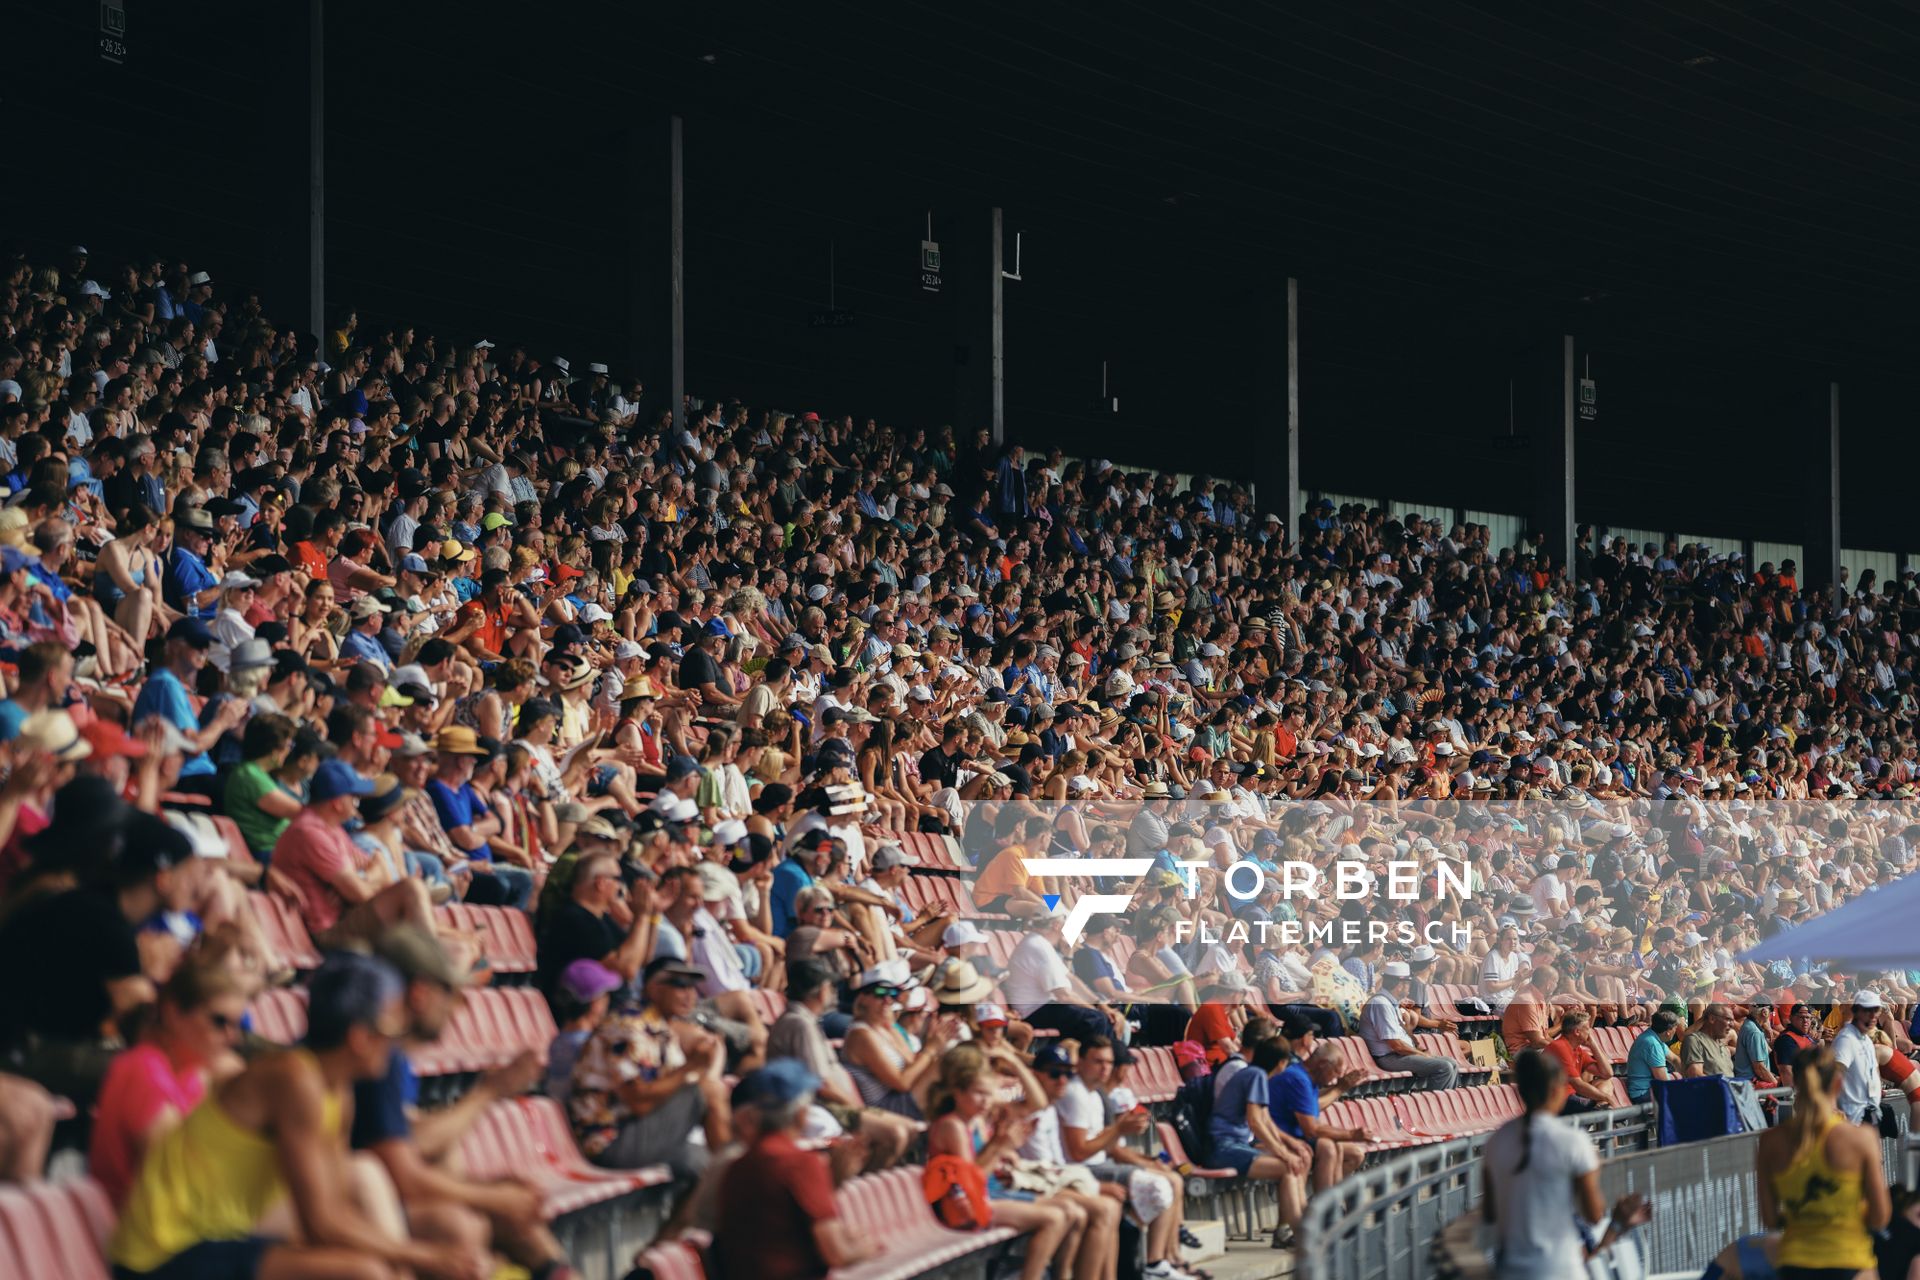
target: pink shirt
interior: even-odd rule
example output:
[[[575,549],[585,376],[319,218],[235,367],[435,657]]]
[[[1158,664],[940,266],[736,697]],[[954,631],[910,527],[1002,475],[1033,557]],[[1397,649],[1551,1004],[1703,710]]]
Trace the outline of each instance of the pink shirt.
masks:
[[[89,1156],[90,1173],[102,1185],[117,1208],[122,1205],[138,1172],[134,1162],[135,1144],[167,1107],[182,1118],[199,1104],[206,1090],[204,1075],[198,1068],[178,1073],[167,1055],[155,1045],[140,1044],[119,1055],[112,1061],[99,1094]]]
[[[361,860],[344,828],[321,817],[310,807],[295,817],[278,839],[272,852],[272,866],[293,881],[304,894],[303,920],[310,932],[319,933],[333,928],[348,904],[328,878],[341,870],[356,870]]]

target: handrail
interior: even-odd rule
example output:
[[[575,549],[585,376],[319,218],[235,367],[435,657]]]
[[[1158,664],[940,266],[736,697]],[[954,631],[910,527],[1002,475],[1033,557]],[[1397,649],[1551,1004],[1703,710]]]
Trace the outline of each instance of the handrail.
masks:
[[[1430,1274],[1429,1255],[1432,1243],[1445,1226],[1480,1203],[1479,1154],[1490,1133],[1481,1133],[1415,1148],[1359,1172],[1311,1198],[1300,1224],[1299,1273],[1303,1280],[1422,1280]],[[1594,1139],[1603,1158],[1603,1183],[1609,1187],[1640,1189],[1640,1178],[1658,1171],[1636,1167],[1654,1151],[1655,1107],[1644,1104],[1566,1117]],[[1790,1089],[1756,1090],[1761,1101],[1791,1100]],[[1702,1148],[1710,1144],[1688,1144],[1668,1152]]]

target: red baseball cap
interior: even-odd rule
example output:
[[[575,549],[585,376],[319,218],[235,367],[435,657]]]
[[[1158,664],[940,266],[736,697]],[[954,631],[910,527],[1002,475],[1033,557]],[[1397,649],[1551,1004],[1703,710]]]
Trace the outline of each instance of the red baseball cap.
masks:
[[[131,758],[143,758],[147,753],[146,744],[134,738],[115,723],[97,717],[79,728],[80,736],[92,746],[94,756],[121,756]]]

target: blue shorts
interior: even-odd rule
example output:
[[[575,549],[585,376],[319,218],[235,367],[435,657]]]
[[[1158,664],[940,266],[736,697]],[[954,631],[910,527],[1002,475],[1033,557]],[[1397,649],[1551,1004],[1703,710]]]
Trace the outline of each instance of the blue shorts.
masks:
[[[606,794],[612,783],[618,776],[618,769],[614,764],[608,763],[596,766],[591,774],[587,789],[587,795],[592,799]]]
[[[761,953],[757,947],[747,943],[734,943],[735,949],[741,961],[745,978],[751,979],[759,978],[763,966]]]
[[[1211,1146],[1210,1167],[1231,1170],[1237,1174],[1244,1176],[1253,1163],[1265,1153],[1249,1144],[1215,1139]]]
[[[284,1242],[276,1239],[255,1236],[234,1240],[205,1241],[191,1246],[151,1271],[136,1271],[117,1264],[112,1271],[116,1280],[251,1280],[258,1274],[265,1251]]]

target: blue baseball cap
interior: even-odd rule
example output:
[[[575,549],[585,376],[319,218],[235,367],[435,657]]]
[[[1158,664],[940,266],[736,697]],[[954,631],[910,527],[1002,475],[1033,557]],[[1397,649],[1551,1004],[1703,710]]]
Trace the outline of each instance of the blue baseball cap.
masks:
[[[182,617],[171,625],[166,634],[166,640],[183,640],[195,648],[202,649],[210,648],[215,642],[215,638],[205,621],[192,617]]]
[[[345,795],[364,796],[371,795],[375,788],[373,781],[361,775],[344,761],[334,759],[321,764],[313,776],[309,788],[310,801],[317,802],[329,800]]]
[[[423,574],[427,574],[429,570],[425,560],[417,554],[410,553],[402,558],[399,566],[401,570]]]
[[[666,764],[665,773],[666,781],[671,782],[701,772],[701,766],[693,757],[682,755],[673,755]]]
[[[1035,1049],[1033,1055],[1033,1066],[1036,1072],[1044,1073],[1062,1070],[1070,1071],[1074,1070],[1074,1064],[1063,1049],[1056,1044],[1046,1043]]]
[[[707,637],[732,638],[732,633],[722,619],[716,617],[707,622],[703,629],[703,634]]]
[[[27,567],[32,561],[32,557],[22,549],[11,546],[0,546],[0,572],[11,574]]]
[[[821,1081],[797,1059],[779,1058],[743,1077],[735,1087],[730,1098],[733,1106],[782,1106],[818,1089]]]

